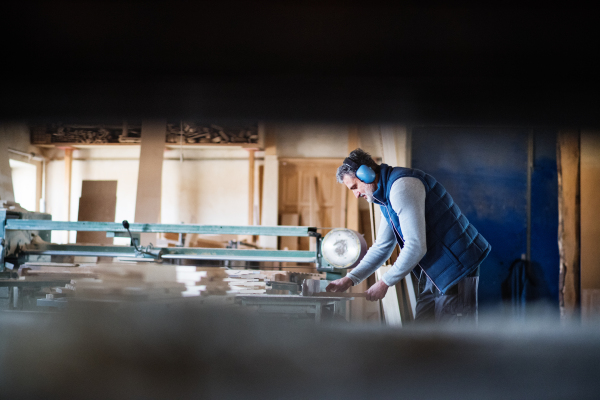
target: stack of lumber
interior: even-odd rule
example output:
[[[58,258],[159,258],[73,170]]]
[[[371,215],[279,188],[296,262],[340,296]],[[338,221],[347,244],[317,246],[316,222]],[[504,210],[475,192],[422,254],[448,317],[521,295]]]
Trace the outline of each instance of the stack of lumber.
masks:
[[[269,278],[273,274],[267,271],[247,270],[228,270],[228,280],[233,292],[237,294],[266,294],[266,282]]]
[[[69,297],[74,295],[75,288],[73,283],[75,282],[71,280],[71,284],[67,284],[63,287],[56,287],[49,289],[45,290],[45,291],[50,293],[46,293],[46,299],[55,299],[65,297]]]
[[[160,265],[116,263],[95,266],[91,268],[98,278],[88,278],[74,279],[72,283],[75,297],[82,299],[125,300],[146,300],[176,298],[180,298],[185,290],[185,285],[176,281],[176,266]]]
[[[323,279],[323,274],[292,273],[285,271],[237,270],[216,267],[181,266],[145,263],[70,264],[39,263],[37,264],[28,264],[20,271],[23,275],[22,279],[42,279],[46,281],[59,281],[63,279],[69,281],[64,286],[54,287],[46,291],[46,299],[53,299],[67,297],[74,297],[78,299],[121,301],[153,300],[189,297],[221,297],[223,301],[232,301],[237,294],[267,294],[266,282],[270,281],[291,282],[300,282],[304,279]]]
[[[72,263],[37,262],[35,263],[25,263],[19,270],[20,279],[31,281],[35,280],[40,281],[47,281],[68,280],[84,277],[96,277],[95,272],[87,265],[83,265]]]
[[[258,139],[258,125],[243,126],[237,127],[224,127],[212,124],[210,125],[203,125],[191,123],[168,123],[166,139],[167,143],[184,143],[188,144],[203,143],[257,143]]]
[[[200,279],[199,284],[203,287],[200,294],[202,296],[224,296],[229,294],[230,288],[229,283],[225,280],[228,276],[224,268],[214,267],[215,268],[210,268],[205,271],[205,275]]]

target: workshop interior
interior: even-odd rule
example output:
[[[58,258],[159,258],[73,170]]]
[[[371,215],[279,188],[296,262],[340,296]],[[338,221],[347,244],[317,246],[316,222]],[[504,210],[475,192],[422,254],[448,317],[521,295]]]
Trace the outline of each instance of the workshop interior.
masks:
[[[413,398],[418,399],[597,398],[600,388],[596,370],[600,357],[600,122],[596,52],[600,39],[590,12],[584,8],[468,7],[323,3],[283,4],[228,1],[216,3],[155,2],[22,3],[3,6],[10,17],[3,26],[11,60],[3,77],[0,113],[0,382],[4,394],[21,398]],[[344,293],[327,292],[328,283],[346,276],[362,260],[384,222],[379,206],[358,197],[335,177],[346,156],[358,147],[369,153],[375,162],[425,171],[444,185],[462,212],[493,248],[480,266],[476,322],[448,324],[416,321],[420,277],[415,269],[375,302],[365,299],[365,291],[380,281],[402,252],[398,247],[376,272]]]

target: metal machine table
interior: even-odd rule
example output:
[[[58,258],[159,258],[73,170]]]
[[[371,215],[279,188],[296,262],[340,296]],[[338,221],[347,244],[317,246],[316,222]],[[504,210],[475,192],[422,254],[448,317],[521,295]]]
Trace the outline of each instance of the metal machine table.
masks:
[[[322,318],[322,311],[323,307],[333,305],[335,314],[336,308],[340,307],[340,302],[354,299],[347,297],[326,297],[310,296],[288,295],[238,295],[235,300],[243,306],[258,306],[258,312],[280,314],[314,314],[315,322],[320,322]]]

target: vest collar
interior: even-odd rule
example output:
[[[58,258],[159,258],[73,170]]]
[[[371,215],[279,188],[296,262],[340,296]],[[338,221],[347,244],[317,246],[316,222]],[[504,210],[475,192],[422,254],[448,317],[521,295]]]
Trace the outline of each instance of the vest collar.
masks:
[[[380,202],[387,203],[387,182],[390,174],[393,169],[386,164],[382,163],[380,166],[378,186],[376,190],[372,195]]]

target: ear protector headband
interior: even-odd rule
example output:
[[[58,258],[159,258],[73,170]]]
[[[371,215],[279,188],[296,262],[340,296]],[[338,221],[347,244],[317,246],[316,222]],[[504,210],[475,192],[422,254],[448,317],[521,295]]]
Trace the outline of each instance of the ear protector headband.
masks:
[[[349,158],[346,158],[343,163],[349,166],[356,171],[356,177],[363,182],[368,184],[373,183],[376,177],[376,174],[373,169],[365,165],[361,165],[357,163]]]

